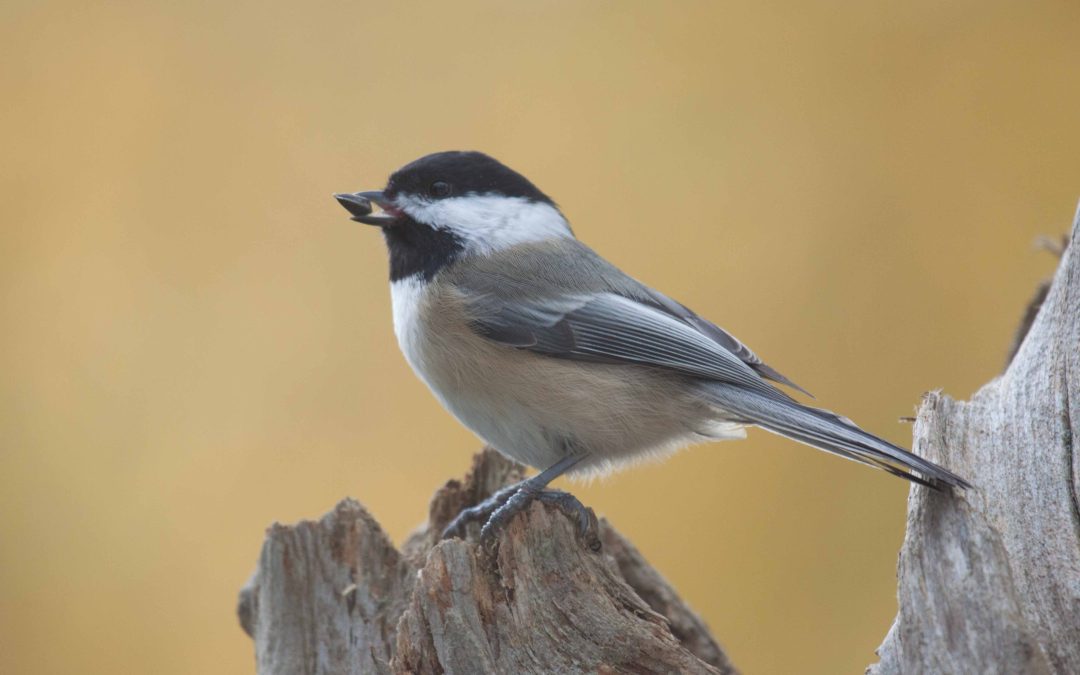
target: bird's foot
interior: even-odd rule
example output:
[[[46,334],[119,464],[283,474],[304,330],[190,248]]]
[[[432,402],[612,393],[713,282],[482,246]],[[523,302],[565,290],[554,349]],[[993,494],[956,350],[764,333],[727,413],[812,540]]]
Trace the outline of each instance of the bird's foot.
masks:
[[[576,524],[578,533],[588,549],[594,552],[599,552],[602,546],[599,535],[599,524],[593,509],[587,507],[573,495],[567,492],[558,490],[543,490],[534,497],[544,503],[553,504]],[[490,520],[485,528],[490,525]]]
[[[466,529],[469,523],[474,522],[486,523],[494,512],[504,505],[529,480],[524,480],[501,489],[480,503],[462,510],[444,529],[441,534],[441,539],[458,538],[465,538]]]
[[[489,542],[517,515],[529,507],[534,500],[555,506],[575,523],[578,533],[583,539],[590,550],[600,550],[597,519],[592,509],[585,506],[571,494],[563,491],[538,488],[525,482],[506,502],[494,510],[481,529],[481,541]]]
[[[500,490],[481,503],[463,510],[443,531],[442,538],[463,537],[469,522],[484,522],[480,535],[483,543],[490,543],[498,533],[518,514],[525,510],[534,500],[553,505],[574,521],[585,544],[591,551],[600,551],[601,545],[597,518],[592,509],[585,506],[575,497],[569,493],[557,490],[548,490],[528,479]]]

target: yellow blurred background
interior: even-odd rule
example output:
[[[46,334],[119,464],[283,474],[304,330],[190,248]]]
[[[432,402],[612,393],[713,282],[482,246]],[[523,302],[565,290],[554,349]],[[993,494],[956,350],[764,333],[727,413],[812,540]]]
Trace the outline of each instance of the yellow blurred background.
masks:
[[[602,2],[306,3],[6,2],[0,8],[0,149],[0,307],[0,671],[7,673],[252,673],[252,648],[233,615],[236,592],[253,568],[267,523],[319,516],[346,494],[365,503],[398,542],[424,518],[427,498],[445,479],[463,473],[478,442],[439,407],[401,359],[392,334],[384,247],[376,231],[350,222],[330,193],[380,187],[392,169],[431,150],[480,148],[524,173],[559,202],[581,237],[617,264],[731,330],[826,405],[900,444],[910,443],[910,427],[898,423],[930,388],[964,398],[998,372],[1023,303],[1054,260],[1031,250],[1035,235],[1065,230],[1080,192],[1080,5],[1075,2]],[[746,673],[861,673],[891,623],[907,486],[890,477],[756,431],[744,442],[704,446],[575,491],[632,539],[703,617]]]

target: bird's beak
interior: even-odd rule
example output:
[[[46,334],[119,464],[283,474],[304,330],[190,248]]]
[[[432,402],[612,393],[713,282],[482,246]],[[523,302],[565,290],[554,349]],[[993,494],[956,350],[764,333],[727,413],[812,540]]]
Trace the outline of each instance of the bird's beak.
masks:
[[[351,220],[375,226],[384,227],[394,224],[402,213],[396,208],[390,200],[385,197],[382,191],[366,191],[354,193],[338,193],[333,195],[342,206],[353,215]],[[380,214],[372,214],[372,203],[377,205],[385,212]]]

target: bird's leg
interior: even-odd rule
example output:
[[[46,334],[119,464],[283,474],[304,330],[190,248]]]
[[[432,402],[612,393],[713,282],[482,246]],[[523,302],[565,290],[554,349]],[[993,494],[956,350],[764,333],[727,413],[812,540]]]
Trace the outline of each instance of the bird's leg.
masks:
[[[591,549],[598,550],[600,543],[595,531],[596,518],[592,511],[570,494],[562,491],[544,489],[549,483],[581,461],[585,455],[569,455],[536,476],[507,487],[500,490],[483,502],[462,511],[443,531],[442,538],[463,537],[468,522],[486,521],[481,530],[481,539],[490,539],[516,515],[525,509],[535,500],[553,504],[575,521],[581,534]]]

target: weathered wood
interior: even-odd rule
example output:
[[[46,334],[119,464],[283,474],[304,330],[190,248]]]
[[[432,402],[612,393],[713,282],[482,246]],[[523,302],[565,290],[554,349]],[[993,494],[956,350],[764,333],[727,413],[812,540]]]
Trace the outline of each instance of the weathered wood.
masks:
[[[981,388],[969,402],[959,402],[937,392],[925,396],[914,430],[916,451],[969,479],[977,488],[953,499],[915,486],[909,495],[907,529],[899,564],[899,613],[879,651],[880,662],[868,668],[873,675],[907,673],[1080,673],[1080,459],[1076,450],[1080,429],[1080,210],[1071,237],[1051,285],[1023,339],[1005,373]]]
[[[256,572],[240,594],[239,612],[244,629],[254,638],[258,671],[261,675],[332,673],[732,673],[736,672],[703,623],[635,549],[604,521],[596,523],[601,546],[592,546],[561,511],[538,503],[510,523],[490,549],[479,546],[474,528],[466,540],[437,541],[437,534],[455,514],[523,475],[521,468],[489,450],[477,456],[465,482],[452,481],[435,493],[428,525],[409,537],[400,554],[368,513],[355,501],[345,500],[319,521],[270,527]]]
[[[238,610],[243,628],[255,640],[256,662],[258,673],[386,673],[393,654],[390,637],[410,598],[416,578],[414,567],[394,548],[386,534],[357,501],[346,499],[318,521],[305,521],[289,526],[274,524],[268,529],[256,572],[241,592]]]

